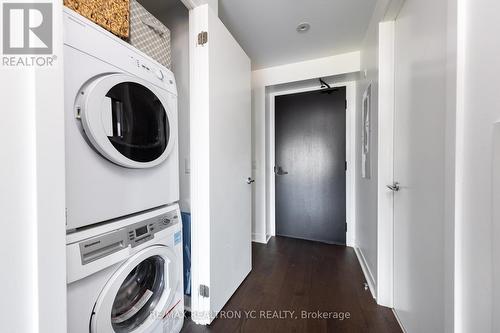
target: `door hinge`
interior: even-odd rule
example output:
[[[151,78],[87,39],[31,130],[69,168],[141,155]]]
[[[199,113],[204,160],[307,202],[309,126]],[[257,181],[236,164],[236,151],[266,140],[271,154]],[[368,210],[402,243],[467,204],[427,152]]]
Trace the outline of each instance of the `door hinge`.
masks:
[[[346,221],[345,226],[345,230],[347,233],[348,229],[348,225]]]
[[[346,160],[345,162],[345,170],[346,172],[348,168],[348,164]]]
[[[209,297],[209,287],[205,285],[200,285],[199,290],[200,297],[201,296],[207,298]]]
[[[202,45],[201,46],[205,45],[208,41],[208,32],[204,31],[203,31],[198,34],[198,45]]]
[[[345,107],[346,111],[348,107],[348,102],[349,101],[345,100]]]

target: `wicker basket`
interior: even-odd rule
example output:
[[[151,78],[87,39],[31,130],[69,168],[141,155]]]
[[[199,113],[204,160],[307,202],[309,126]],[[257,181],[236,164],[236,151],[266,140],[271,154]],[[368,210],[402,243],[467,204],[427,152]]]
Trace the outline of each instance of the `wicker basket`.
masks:
[[[128,38],[129,36],[130,7],[129,0],[64,0],[64,5],[106,29],[116,35],[122,38]]]

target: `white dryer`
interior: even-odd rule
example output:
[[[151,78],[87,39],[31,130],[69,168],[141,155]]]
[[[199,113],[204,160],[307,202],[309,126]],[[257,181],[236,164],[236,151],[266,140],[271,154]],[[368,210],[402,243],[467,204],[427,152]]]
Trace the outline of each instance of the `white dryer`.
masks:
[[[177,94],[174,76],[170,71],[146,55],[80,15],[66,8],[64,14],[64,48],[66,145],[67,229],[72,230],[179,201],[179,179],[177,109]]]
[[[182,261],[182,231],[179,207],[176,205],[140,214],[67,235],[67,300],[68,332],[75,333],[161,333],[179,332],[182,328],[184,315]]]

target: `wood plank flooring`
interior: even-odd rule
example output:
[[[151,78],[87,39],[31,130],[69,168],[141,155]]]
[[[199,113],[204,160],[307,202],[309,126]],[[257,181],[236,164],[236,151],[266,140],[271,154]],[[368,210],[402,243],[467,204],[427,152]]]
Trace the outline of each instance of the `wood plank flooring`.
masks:
[[[240,314],[242,318],[218,318],[209,326],[199,326],[186,318],[182,332],[342,332],[402,332],[391,310],[377,305],[369,292],[363,288],[365,280],[354,250],[350,248],[282,237],[271,238],[268,245],[253,243],[253,270],[220,313],[227,317]],[[332,318],[327,319],[317,318],[319,310]],[[343,314],[344,320],[339,319]]]

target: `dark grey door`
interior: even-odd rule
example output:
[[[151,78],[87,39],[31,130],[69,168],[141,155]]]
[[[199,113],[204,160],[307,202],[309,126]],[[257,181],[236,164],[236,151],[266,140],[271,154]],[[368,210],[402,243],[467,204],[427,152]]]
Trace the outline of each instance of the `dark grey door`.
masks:
[[[275,146],[276,164],[275,168],[276,190],[276,231],[277,235],[345,245],[346,241],[346,114],[346,88],[342,87],[325,93],[317,91],[290,95],[277,96],[275,100]]]

